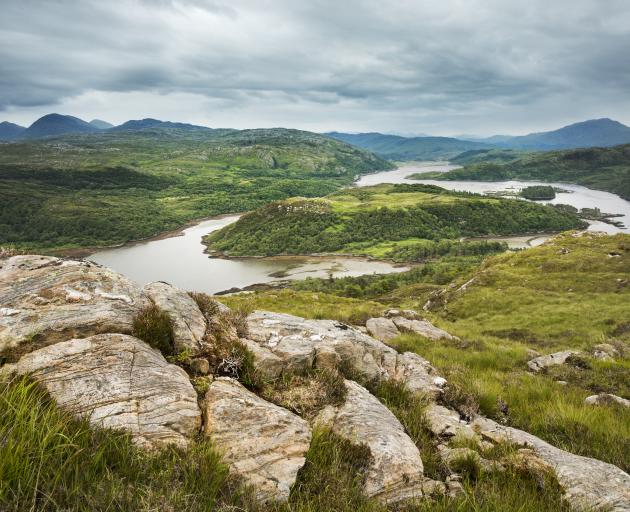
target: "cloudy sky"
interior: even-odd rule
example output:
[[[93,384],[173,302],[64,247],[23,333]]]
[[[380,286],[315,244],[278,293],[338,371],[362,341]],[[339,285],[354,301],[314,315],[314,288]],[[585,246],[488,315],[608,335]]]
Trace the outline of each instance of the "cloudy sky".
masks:
[[[196,123],[214,127],[255,127],[286,126],[318,131],[337,130],[445,134],[524,133],[552,128],[588,118],[610,117],[630,125],[630,0],[107,0],[0,0],[0,119],[27,125],[45,113],[56,112],[119,123],[129,119],[148,117]]]

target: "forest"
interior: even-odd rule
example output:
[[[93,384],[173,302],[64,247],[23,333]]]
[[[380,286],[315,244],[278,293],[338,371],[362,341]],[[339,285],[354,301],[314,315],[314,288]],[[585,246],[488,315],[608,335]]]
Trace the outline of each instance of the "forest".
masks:
[[[0,245],[11,244],[26,250],[53,251],[71,248],[116,245],[131,240],[144,238],[179,227],[189,221],[221,214],[251,210],[269,202],[295,196],[314,197],[330,193],[348,184],[360,173],[391,168],[392,164],[370,153],[313,133],[284,129],[262,130],[209,130],[155,129],[147,131],[71,135],[38,141],[0,144]]]
[[[211,250],[231,256],[265,256],[281,254],[304,254],[334,252],[352,252],[352,244],[362,243],[374,245],[387,241],[401,241],[411,238],[435,241],[475,236],[524,234],[540,232],[556,232],[585,226],[574,213],[538,204],[510,199],[489,198],[479,195],[455,192],[424,185],[380,185],[375,187],[340,191],[325,198],[313,200],[299,199],[273,203],[243,216],[235,223],[209,235],[205,240]],[[419,258],[425,250],[429,253],[439,245],[434,244],[432,249],[415,247]],[[449,247],[446,252],[457,250],[453,247]]]

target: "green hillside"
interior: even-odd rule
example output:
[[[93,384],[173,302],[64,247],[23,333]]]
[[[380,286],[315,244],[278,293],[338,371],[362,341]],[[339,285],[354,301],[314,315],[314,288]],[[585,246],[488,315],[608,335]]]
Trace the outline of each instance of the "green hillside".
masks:
[[[566,230],[582,226],[582,222],[575,215],[550,207],[517,200],[490,198],[479,195],[448,191],[436,186],[400,184],[341,190],[323,199],[310,200],[299,198],[271,204],[244,216],[237,222],[209,235],[206,240],[210,248],[233,256],[318,253],[336,251],[355,253],[378,252],[388,248],[388,242],[401,241],[423,244],[428,240],[456,239],[463,236],[502,235]]]
[[[50,249],[111,245],[145,237],[178,227],[193,219],[253,209],[271,201],[298,195],[310,197],[329,193],[351,183],[358,174],[390,168],[391,164],[372,154],[332,139],[308,132],[281,129],[236,131],[232,130],[190,129],[185,124],[172,128],[152,127],[135,131],[111,131],[0,145],[0,244],[11,244],[30,249]]]
[[[617,194],[630,201],[630,143],[609,148],[596,148],[556,151],[540,153],[526,153],[507,150],[494,150],[486,152],[469,152],[453,160],[466,167],[438,175],[432,173],[432,179],[451,180],[498,181],[517,179],[573,183]],[[422,179],[423,175],[419,174],[417,178]]]

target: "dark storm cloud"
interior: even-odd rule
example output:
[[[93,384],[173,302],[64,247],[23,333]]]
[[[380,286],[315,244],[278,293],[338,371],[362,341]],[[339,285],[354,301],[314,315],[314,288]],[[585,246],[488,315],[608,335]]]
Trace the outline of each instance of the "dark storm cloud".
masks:
[[[75,115],[99,114],[116,122],[133,116],[178,112],[197,121],[236,126],[283,124],[318,129],[371,129],[413,131],[486,131],[551,126],[585,117],[608,116],[630,122],[630,3],[625,0],[481,0],[395,0],[387,2],[371,0],[231,0],[2,0],[0,22],[0,109],[17,120],[56,107],[71,109]]]

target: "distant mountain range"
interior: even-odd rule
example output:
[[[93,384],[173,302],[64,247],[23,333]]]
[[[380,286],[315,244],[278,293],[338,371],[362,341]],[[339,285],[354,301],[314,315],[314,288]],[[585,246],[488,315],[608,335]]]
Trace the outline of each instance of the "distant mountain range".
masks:
[[[178,123],[148,118],[140,120],[131,120],[117,126],[102,120],[96,119],[88,122],[73,116],[52,113],[40,118],[27,128],[8,122],[0,122],[0,140],[7,141],[25,139],[34,139],[71,134],[81,134],[98,133],[106,131],[132,131],[171,128],[195,131],[213,130],[206,127],[183,123]]]
[[[488,149],[493,147],[488,144],[445,137],[413,137],[409,138],[395,135],[389,135],[378,133],[367,133],[353,134],[334,132],[330,132],[325,135],[361,148],[369,150],[383,157],[393,160],[433,160],[448,159],[466,151],[478,149]]]
[[[363,133],[355,134],[331,132],[325,135],[374,152],[386,158],[397,160],[450,159],[464,152],[496,148],[538,151],[596,147],[608,147],[630,143],[630,128],[616,121],[605,118],[576,123],[553,131],[536,133],[522,136],[497,135],[486,138],[473,138],[463,139],[443,137],[406,137],[377,133]]]
[[[532,150],[547,150],[598,147],[608,147],[623,144],[630,143],[630,128],[617,121],[606,118],[602,118],[572,124],[553,131],[533,133],[523,136],[514,136],[498,135],[487,138],[470,138],[471,141],[480,142],[504,148]]]
[[[373,152],[391,160],[432,160],[451,159],[464,152],[485,150],[498,148],[537,151],[597,147],[607,147],[630,143],[630,127],[613,120],[605,118],[575,123],[553,131],[534,133],[522,136],[497,135],[481,139],[470,136],[466,138],[419,136],[406,137],[400,135],[377,133],[351,133],[331,132],[324,134],[330,137]],[[106,132],[141,131],[157,131],[164,134],[166,129],[174,129],[202,133],[213,129],[196,125],[166,121],[149,118],[138,120],[131,120],[117,126],[102,120],[97,119],[87,122],[76,117],[54,113],[43,116],[27,128],[8,122],[0,122],[0,141],[43,138],[68,134],[88,134]]]

